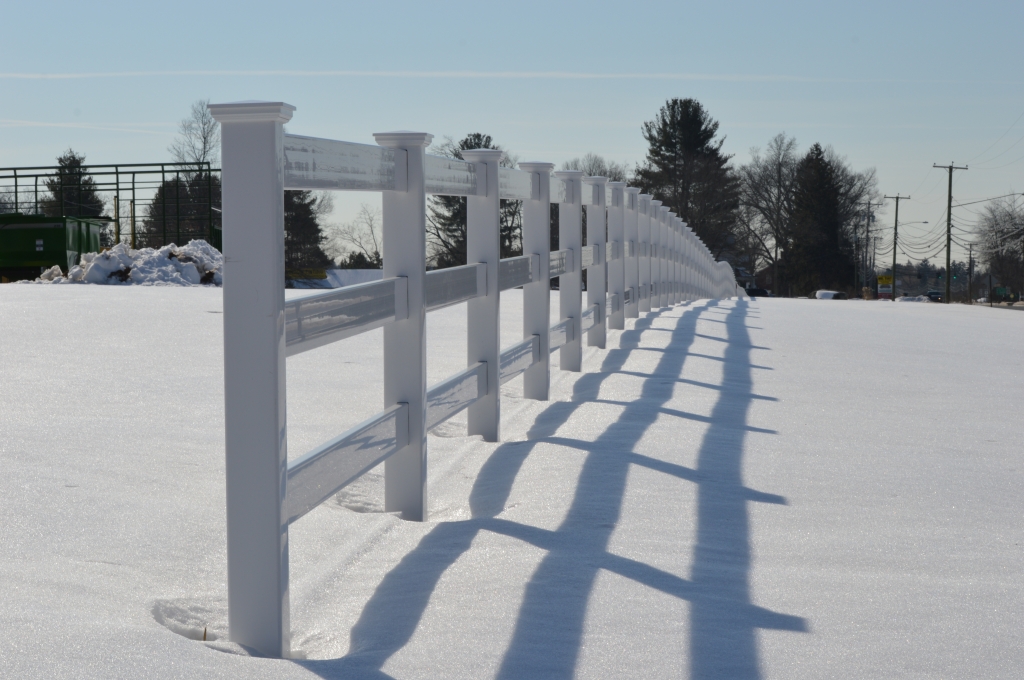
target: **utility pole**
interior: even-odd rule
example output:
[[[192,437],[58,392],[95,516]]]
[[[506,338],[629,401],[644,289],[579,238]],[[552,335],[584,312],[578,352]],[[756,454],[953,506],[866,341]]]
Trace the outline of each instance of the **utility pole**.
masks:
[[[951,239],[951,219],[952,197],[952,174],[954,170],[967,170],[968,166],[959,167],[952,164],[945,166],[938,165],[933,163],[933,168],[948,169],[948,189],[947,212],[946,264],[945,288],[944,303],[949,305],[950,299],[951,263],[950,259]]]
[[[867,254],[869,245],[870,231],[870,225],[872,218],[872,200],[867,200],[867,209],[864,215],[864,235],[863,248],[861,248],[857,238],[856,229],[854,235],[855,257],[855,279],[854,284],[855,290],[858,286],[857,276],[858,268],[860,271],[860,275],[862,279],[863,287],[867,287],[867,282],[868,278],[867,271]],[[857,260],[860,260],[859,267],[857,265]]]
[[[968,304],[973,305],[973,270],[974,266],[973,257],[973,243],[969,243],[969,252],[968,275]]]
[[[895,200],[894,238],[893,245],[892,276],[892,300],[896,302],[896,274],[897,258],[898,236],[898,222],[899,200],[910,200],[910,195],[904,197],[898,194],[895,196],[884,196],[884,199],[890,199]]]

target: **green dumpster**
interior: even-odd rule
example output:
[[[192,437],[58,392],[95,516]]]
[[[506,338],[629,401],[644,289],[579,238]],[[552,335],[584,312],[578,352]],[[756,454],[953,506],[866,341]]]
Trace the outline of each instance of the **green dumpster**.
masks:
[[[13,213],[0,215],[0,283],[37,278],[41,272],[57,264],[65,274],[79,262],[82,253],[101,251],[100,237],[104,224],[110,220],[102,217],[85,218],[79,217],[56,217]]]

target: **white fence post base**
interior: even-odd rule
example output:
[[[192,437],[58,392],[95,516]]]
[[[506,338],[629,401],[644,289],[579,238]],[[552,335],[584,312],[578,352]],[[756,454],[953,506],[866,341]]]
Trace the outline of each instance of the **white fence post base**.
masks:
[[[383,252],[383,277],[408,277],[408,318],[384,326],[384,406],[389,407],[401,402],[409,405],[408,444],[385,461],[385,512],[399,512],[407,520],[424,521],[427,515],[426,354],[424,290],[426,241],[426,200],[424,170],[425,149],[433,138],[429,133],[396,132],[374,134],[378,145],[403,151],[404,164],[396,157],[396,174],[405,173],[395,190],[382,192]]]
[[[500,249],[500,206],[498,184],[499,164],[502,152],[494,149],[475,149],[463,151],[464,159],[476,166],[477,195],[467,196],[467,264],[486,263],[487,294],[468,300],[467,367],[482,362],[487,364],[487,394],[468,407],[468,435],[482,435],[484,441],[497,442],[500,436],[500,390],[499,386],[500,346],[500,298],[499,277]]]
[[[639,271],[639,284],[641,290],[639,312],[649,313],[652,309],[651,292],[652,285],[651,268],[651,214],[652,208],[651,204],[652,196],[641,193],[638,197],[638,227],[639,255],[638,261]]]
[[[578,171],[558,171],[553,174],[565,182],[567,194],[571,189],[571,198],[567,197],[566,203],[559,203],[559,249],[572,251],[573,271],[559,276],[560,320],[573,319],[573,328],[572,339],[560,348],[559,364],[561,370],[580,372],[582,367],[582,209],[581,201],[583,172]]]
[[[668,231],[668,225],[670,210],[667,206],[661,205],[658,210],[659,252],[660,250],[659,266],[658,289],[658,308],[664,308],[670,305],[669,298],[668,254],[669,248]]]
[[[587,344],[604,350],[606,343],[607,315],[606,259],[607,246],[606,239],[606,189],[607,177],[584,177],[583,188],[586,193],[587,225],[587,246],[597,246],[593,265],[589,268],[587,278],[587,307],[598,305],[598,315],[595,325],[587,331]]]
[[[225,256],[223,294],[227,535],[229,639],[269,656],[284,657],[290,654],[288,571],[288,525],[281,512],[287,463],[285,395],[283,123],[290,120],[294,107],[280,102],[245,102],[210,106],[211,114],[221,123],[223,238]]]
[[[626,187],[624,197],[624,221],[623,240],[630,251],[628,256],[624,255],[623,266],[624,288],[631,291],[629,304],[624,306],[624,318],[638,318],[640,309],[639,304],[640,285],[638,264],[640,260],[638,249],[639,244],[638,231],[638,200],[639,188],[633,187]]]
[[[522,240],[524,254],[535,254],[539,256],[539,270],[534,273],[533,281],[523,287],[524,307],[523,330],[524,340],[536,334],[539,339],[539,360],[524,373],[524,398],[547,401],[549,397],[550,381],[550,275],[550,225],[551,221],[550,200],[550,173],[555,165],[548,163],[530,162],[520,164],[521,169],[532,174],[536,192],[532,200],[523,200],[523,213]]]
[[[650,244],[651,254],[650,258],[651,278],[651,291],[650,306],[651,310],[658,310],[663,306],[660,299],[662,290],[661,271],[661,249],[662,245],[661,228],[661,200],[651,200],[649,204],[650,224]]]
[[[611,193],[607,215],[607,231],[608,249],[611,256],[606,265],[608,269],[607,277],[609,293],[616,301],[616,306],[608,313],[608,329],[624,330],[625,308],[625,264],[626,260],[625,217],[625,182],[608,182],[607,191]]]

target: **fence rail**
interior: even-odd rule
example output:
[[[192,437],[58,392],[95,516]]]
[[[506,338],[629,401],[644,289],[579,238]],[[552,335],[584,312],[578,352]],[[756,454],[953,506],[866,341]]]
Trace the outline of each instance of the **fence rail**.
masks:
[[[660,202],[624,184],[571,171],[553,173],[551,163],[522,163],[518,169],[499,167],[501,152],[482,149],[465,151],[465,161],[426,155],[432,135],[408,132],[375,134],[377,146],[283,134],[295,108],[279,102],[243,102],[209,107],[222,126],[225,397],[229,621],[230,639],[276,657],[289,654],[288,526],[382,461],[385,468],[385,510],[423,521],[427,513],[427,432],[465,410],[469,432],[492,442],[500,439],[500,385],[521,375],[526,398],[548,399],[551,354],[558,350],[561,369],[580,371],[583,335],[591,346],[605,347],[607,328],[624,328],[624,319],[689,299],[741,295],[728,264],[717,263],[693,232]],[[383,193],[384,280],[285,301],[281,286],[283,262],[283,190],[324,189]],[[384,411],[289,463],[286,449],[285,408],[286,358],[382,326],[384,349]],[[426,197],[430,194],[466,196],[468,265],[425,272]],[[467,368],[433,386],[426,386],[425,314],[461,302],[468,302]],[[523,201],[523,257],[499,259],[500,199]],[[524,289],[523,341],[502,350],[499,346],[500,292],[517,287]],[[559,205],[559,251],[550,252],[550,205]],[[559,322],[550,325],[550,278],[559,277]],[[582,246],[582,210],[587,210],[587,247]],[[586,305],[582,300],[582,271],[589,270]]]

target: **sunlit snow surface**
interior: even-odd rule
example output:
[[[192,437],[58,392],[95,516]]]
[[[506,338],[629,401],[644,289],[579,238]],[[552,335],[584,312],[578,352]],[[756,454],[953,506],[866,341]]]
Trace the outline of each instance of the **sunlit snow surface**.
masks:
[[[0,676],[7,678],[540,678],[1017,677],[1024,664],[1024,475],[1018,413],[1024,397],[1024,314],[984,307],[774,299],[695,303],[661,311],[609,334],[608,351],[586,349],[582,375],[554,371],[551,402],[523,401],[519,379],[503,386],[502,444],[464,437],[464,416],[443,425],[430,438],[430,522],[408,523],[381,512],[382,476],[374,472],[295,524],[290,532],[292,645],[306,660],[252,659],[226,640],[221,290],[202,287],[1,286],[0,291],[0,513]],[[382,408],[380,330],[288,359],[289,451],[295,457]],[[435,382],[465,366],[465,306],[429,315],[429,382]],[[503,294],[503,345],[520,339],[521,296]]]

